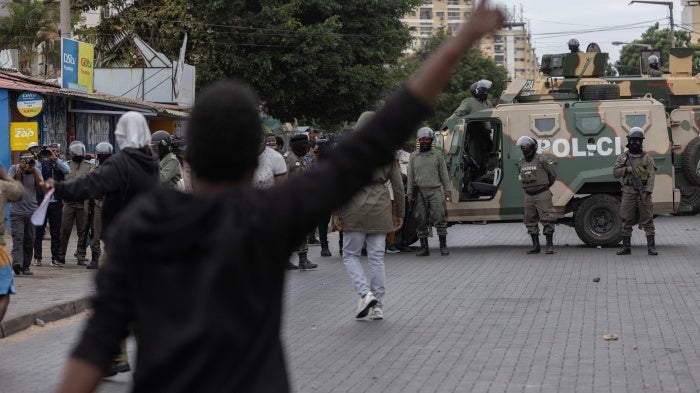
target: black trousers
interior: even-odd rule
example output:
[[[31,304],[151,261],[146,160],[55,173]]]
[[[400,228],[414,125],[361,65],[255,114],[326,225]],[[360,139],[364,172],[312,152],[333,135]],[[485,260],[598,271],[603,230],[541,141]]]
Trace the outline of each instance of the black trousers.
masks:
[[[330,215],[320,221],[317,226],[318,226],[319,237],[320,243],[322,248],[328,248],[328,236],[327,238],[328,231],[328,227],[330,220]]]
[[[60,255],[62,212],[62,202],[60,201],[49,203],[45,220],[42,226],[36,227],[36,230],[34,242],[34,255],[35,259],[42,259],[42,242],[45,232],[47,223],[49,224],[51,241],[51,254],[52,259],[58,259]]]

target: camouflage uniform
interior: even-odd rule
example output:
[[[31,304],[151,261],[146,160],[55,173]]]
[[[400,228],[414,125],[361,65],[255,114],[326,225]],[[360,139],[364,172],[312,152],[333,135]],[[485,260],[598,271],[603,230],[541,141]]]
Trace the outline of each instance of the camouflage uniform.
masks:
[[[447,228],[443,192],[442,187],[445,191],[449,191],[449,179],[444,158],[440,151],[433,149],[426,152],[417,151],[411,154],[408,165],[407,174],[407,195],[411,196],[414,202],[413,210],[417,225],[417,234],[419,239],[427,239],[429,230],[428,218],[432,219],[439,236],[447,236]]]
[[[556,172],[552,164],[548,159],[541,155],[536,153],[530,161],[526,160],[524,156],[518,163],[519,177],[525,193],[524,212],[524,223],[530,235],[539,236],[539,222],[541,222],[543,227],[542,232],[546,235],[554,234],[552,194],[550,188],[554,183],[556,179]]]
[[[632,227],[639,214],[639,228],[644,230],[647,236],[655,236],[655,229],[653,221],[653,205],[651,196],[654,188],[655,172],[656,168],[652,158],[647,154],[636,155],[626,152],[618,155],[613,171],[615,178],[622,178],[622,194],[620,210],[620,215],[622,222],[621,233],[624,239],[631,237]],[[641,180],[644,187],[642,191],[643,199],[638,191],[634,190],[632,183],[632,174],[625,171],[626,166],[632,166],[636,171]]]

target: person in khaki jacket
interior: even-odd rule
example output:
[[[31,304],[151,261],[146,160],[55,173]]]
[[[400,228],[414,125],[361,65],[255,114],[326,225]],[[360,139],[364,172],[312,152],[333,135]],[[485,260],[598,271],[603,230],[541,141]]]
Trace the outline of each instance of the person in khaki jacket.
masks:
[[[617,157],[613,170],[613,175],[622,180],[622,195],[620,209],[620,215],[622,222],[621,230],[623,246],[617,251],[617,255],[631,255],[631,240],[632,226],[638,215],[639,219],[639,228],[645,231],[647,239],[648,255],[657,255],[658,253],[655,247],[655,228],[653,220],[653,209],[652,194],[654,187],[656,167],[652,158],[643,151],[644,131],[638,127],[632,127],[627,135],[628,143],[628,151],[621,154]]]
[[[13,283],[13,274],[12,263],[9,256],[5,250],[5,243],[4,239],[5,229],[5,220],[0,218],[0,322],[2,321],[10,302],[10,295],[16,293]],[[0,211],[5,211],[5,207],[8,201],[15,202],[22,200],[24,193],[24,188],[21,183],[11,178],[7,173],[3,165],[0,162]]]
[[[340,211],[340,227],[343,232],[342,258],[348,273],[360,298],[355,314],[356,319],[363,318],[369,314],[371,319],[376,320],[383,319],[383,300],[385,292],[385,271],[384,260],[386,235],[402,225],[405,208],[403,183],[397,162],[392,162],[374,173],[371,184],[364,188],[347,204]],[[368,263],[371,277],[368,284],[360,260],[362,245],[366,245]],[[374,112],[363,112],[358,120],[356,128],[361,128],[374,116]],[[395,211],[392,212],[392,203],[386,182],[390,180],[395,200]]]
[[[539,238],[539,223],[542,222],[542,231],[546,237],[545,254],[554,254],[553,244],[554,224],[552,194],[550,187],[556,182],[556,172],[551,161],[545,157],[537,153],[537,142],[534,138],[527,136],[521,136],[515,144],[521,148],[523,156],[518,163],[518,174],[525,194],[524,205],[524,223],[532,240],[533,248],[527,251],[528,254],[538,254],[541,250]]]
[[[416,233],[420,241],[421,249],[416,256],[429,256],[428,236],[431,224],[436,227],[439,239],[440,255],[445,256],[450,254],[446,244],[447,228],[446,215],[444,201],[451,201],[450,182],[443,153],[432,147],[434,134],[432,129],[424,127],[418,130],[417,135],[419,143],[419,150],[412,153],[409,159],[407,174],[407,193],[409,202],[412,206],[417,225]]]
[[[61,236],[61,246],[59,260],[61,264],[65,264],[65,258],[67,251],[70,236],[75,222],[78,239],[77,246],[77,264],[81,266],[87,266],[86,255],[86,239],[85,232],[87,228],[87,213],[85,209],[85,201],[74,201],[64,200],[62,213]],[[75,141],[70,144],[69,149],[71,160],[69,163],[70,172],[64,176],[64,180],[67,181],[87,175],[94,166],[85,159],[86,151],[85,145],[79,141]]]

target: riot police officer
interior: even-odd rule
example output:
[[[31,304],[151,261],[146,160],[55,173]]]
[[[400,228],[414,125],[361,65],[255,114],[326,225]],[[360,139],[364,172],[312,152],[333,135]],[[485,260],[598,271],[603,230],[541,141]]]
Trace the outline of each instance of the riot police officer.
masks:
[[[409,159],[407,171],[407,193],[410,203],[416,202],[412,205],[417,225],[417,235],[420,241],[421,249],[416,256],[429,256],[428,237],[431,222],[436,226],[439,239],[441,255],[450,255],[446,245],[447,227],[443,200],[450,201],[451,197],[448,174],[445,161],[442,152],[432,148],[433,138],[433,130],[427,127],[418,129],[417,135],[419,143],[419,150],[412,153]]]
[[[97,269],[99,265],[99,259],[101,255],[102,225],[102,207],[103,205],[102,196],[90,199],[89,206],[91,213],[87,214],[91,221],[87,224],[92,227],[91,250],[92,258],[90,263],[88,264],[87,269]],[[89,171],[91,173],[99,172],[103,163],[112,156],[114,152],[113,146],[108,142],[101,142],[96,145],[95,150],[97,161],[97,165]]]
[[[291,178],[297,175],[305,172],[309,169],[304,158],[308,151],[308,136],[304,134],[296,134],[290,138],[290,146],[291,150],[285,158],[287,166],[288,177]],[[305,239],[302,244],[298,247],[296,251],[298,255],[299,267],[288,261],[287,270],[313,270],[319,266],[310,262],[307,257],[308,247]]]
[[[553,163],[537,152],[537,143],[534,138],[527,136],[521,136],[516,143],[521,149],[523,156],[518,163],[519,179],[522,184],[525,194],[524,209],[524,223],[532,240],[533,248],[527,251],[528,254],[540,253],[539,230],[539,223],[542,222],[542,230],[546,238],[545,254],[554,254],[553,243],[554,224],[552,196],[550,188],[556,180],[556,174]]]
[[[166,188],[173,188],[184,192],[184,184],[180,162],[172,151],[172,138],[170,134],[162,129],[153,133],[151,137],[151,145],[154,153],[158,155],[159,163],[161,185]]]
[[[568,42],[568,47],[571,53],[576,53],[580,52],[579,47],[580,47],[580,43],[578,39],[574,38],[571,38]]]
[[[663,75],[665,70],[661,68],[660,60],[658,56],[654,55],[650,55],[648,58],[648,65],[649,63],[648,74],[649,76],[658,77],[662,76]]]
[[[631,255],[630,245],[632,226],[638,214],[639,218],[639,228],[645,231],[647,239],[648,255],[658,255],[655,245],[655,228],[653,220],[653,211],[652,194],[654,186],[656,168],[653,159],[643,151],[644,131],[638,127],[632,127],[627,136],[628,142],[627,146],[628,150],[617,157],[613,170],[614,177],[622,179],[622,195],[620,209],[622,241],[622,247],[617,251],[617,255]]]
[[[455,118],[460,118],[466,116],[471,113],[485,109],[492,108],[492,104],[487,99],[489,90],[492,86],[492,82],[486,79],[482,79],[470,85],[470,92],[472,96],[462,101],[459,106],[445,122]]]

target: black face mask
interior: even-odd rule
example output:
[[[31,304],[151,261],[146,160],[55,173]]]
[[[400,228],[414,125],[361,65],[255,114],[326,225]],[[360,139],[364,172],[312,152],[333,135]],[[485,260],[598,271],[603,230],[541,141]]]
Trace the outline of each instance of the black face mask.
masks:
[[[628,148],[630,153],[635,154],[641,154],[642,152],[642,148],[643,144],[641,140],[634,138],[629,141],[627,145]]]
[[[73,159],[71,160],[77,163],[81,163],[83,161],[84,157],[85,156],[74,156],[70,159]]]
[[[526,160],[530,160],[534,157],[536,150],[534,146],[530,145],[525,149],[521,149]]]
[[[105,162],[110,156],[111,158],[111,154],[98,154],[97,157],[99,163],[101,164]]]
[[[485,92],[478,94],[476,98],[477,98],[478,101],[483,102],[487,100],[488,96],[489,95]]]
[[[432,140],[429,142],[419,142],[419,148],[421,152],[423,152],[430,151],[432,148]]]
[[[308,150],[308,144],[305,140],[300,142],[295,142],[291,144],[291,149],[293,153],[299,157],[304,157]]]

